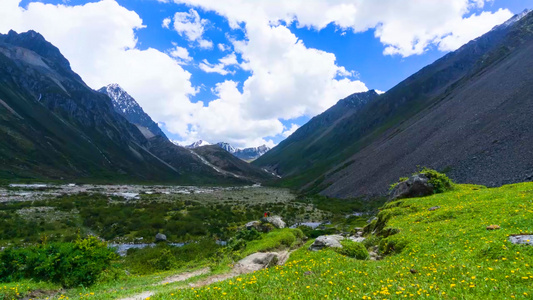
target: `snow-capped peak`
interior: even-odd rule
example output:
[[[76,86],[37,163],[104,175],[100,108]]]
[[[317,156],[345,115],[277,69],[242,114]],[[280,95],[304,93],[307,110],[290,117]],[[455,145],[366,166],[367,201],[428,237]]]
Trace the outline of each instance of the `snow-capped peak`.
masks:
[[[232,154],[236,152],[236,149],[228,143],[224,142],[221,142],[217,143],[218,146],[223,149],[227,151]]]
[[[200,140],[184,147],[187,148],[192,149],[204,146],[210,145],[212,144],[203,140]]]
[[[515,15],[511,18],[505,22],[500,25],[495,26],[492,30],[506,28],[519,21],[527,15],[533,11],[533,10],[529,9],[526,9],[520,13]]]

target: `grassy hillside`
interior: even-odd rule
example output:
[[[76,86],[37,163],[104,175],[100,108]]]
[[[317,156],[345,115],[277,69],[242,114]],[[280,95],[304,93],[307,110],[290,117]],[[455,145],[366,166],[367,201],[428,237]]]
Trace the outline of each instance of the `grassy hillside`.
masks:
[[[512,245],[507,239],[510,234],[533,233],[533,183],[523,183],[488,189],[480,186],[460,185],[453,191],[429,197],[403,200],[390,203],[380,212],[378,222],[386,222],[385,228],[394,228],[397,234],[385,238],[373,236],[368,241],[367,246],[372,242],[380,245],[381,250],[390,254],[380,261],[360,261],[345,257],[329,250],[317,252],[307,251],[304,247],[292,254],[289,262],[284,266],[268,269],[198,289],[180,289],[156,295],[150,299],[316,299],[395,299],[402,298],[453,299],[531,299],[533,280],[533,246]],[[490,231],[485,228],[492,224],[502,226],[499,230]],[[429,211],[432,206],[441,206],[439,210]]]

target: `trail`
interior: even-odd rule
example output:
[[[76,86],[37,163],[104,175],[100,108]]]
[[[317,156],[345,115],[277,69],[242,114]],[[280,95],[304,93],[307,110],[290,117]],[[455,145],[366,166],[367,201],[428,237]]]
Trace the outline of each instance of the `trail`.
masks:
[[[183,286],[177,287],[177,289],[189,288],[194,287],[194,288],[201,287],[222,281],[253,272],[258,270],[237,263],[230,272],[222,274],[215,274],[193,283]],[[159,286],[171,283],[179,282],[202,275],[208,274],[210,271],[209,267],[194,271],[182,273],[168,277],[153,286]],[[297,250],[297,249],[288,251],[271,252],[278,255],[278,260],[277,265],[284,265],[289,258],[291,253]],[[145,291],[141,293],[130,297],[118,299],[121,300],[144,300],[154,295],[155,291]]]

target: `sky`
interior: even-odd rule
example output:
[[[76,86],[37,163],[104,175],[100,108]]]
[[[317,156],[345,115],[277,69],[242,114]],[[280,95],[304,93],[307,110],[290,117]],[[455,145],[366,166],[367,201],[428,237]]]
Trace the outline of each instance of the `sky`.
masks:
[[[533,8],[533,0],[223,0],[109,0],[95,1],[73,0],[0,0],[0,32],[35,30],[60,49],[73,68],[91,88],[96,89],[111,83],[117,83],[126,90],[161,127],[170,138],[185,145],[201,139],[211,143],[223,141],[238,147],[250,147],[265,144],[272,147],[288,136],[314,116],[321,113],[348,95],[373,89],[384,92],[425,66],[527,8]]]

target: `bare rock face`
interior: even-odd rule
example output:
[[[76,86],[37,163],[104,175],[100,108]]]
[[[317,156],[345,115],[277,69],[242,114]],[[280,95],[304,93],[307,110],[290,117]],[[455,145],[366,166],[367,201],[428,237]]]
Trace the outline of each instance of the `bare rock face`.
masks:
[[[344,240],[344,237],[340,235],[326,235],[322,236],[319,236],[309,248],[309,250],[314,251],[318,251],[324,248],[342,248],[342,246],[340,243],[341,240]]]
[[[391,191],[389,199],[393,200],[405,198],[420,197],[426,196],[434,194],[434,189],[433,185],[429,182],[429,178],[423,174],[416,174],[411,176],[408,180],[400,183]]]
[[[235,270],[241,273],[248,273],[270,267],[277,264],[279,259],[279,253],[270,253],[272,252],[264,253],[259,252],[250,255],[239,261],[235,266]]]

